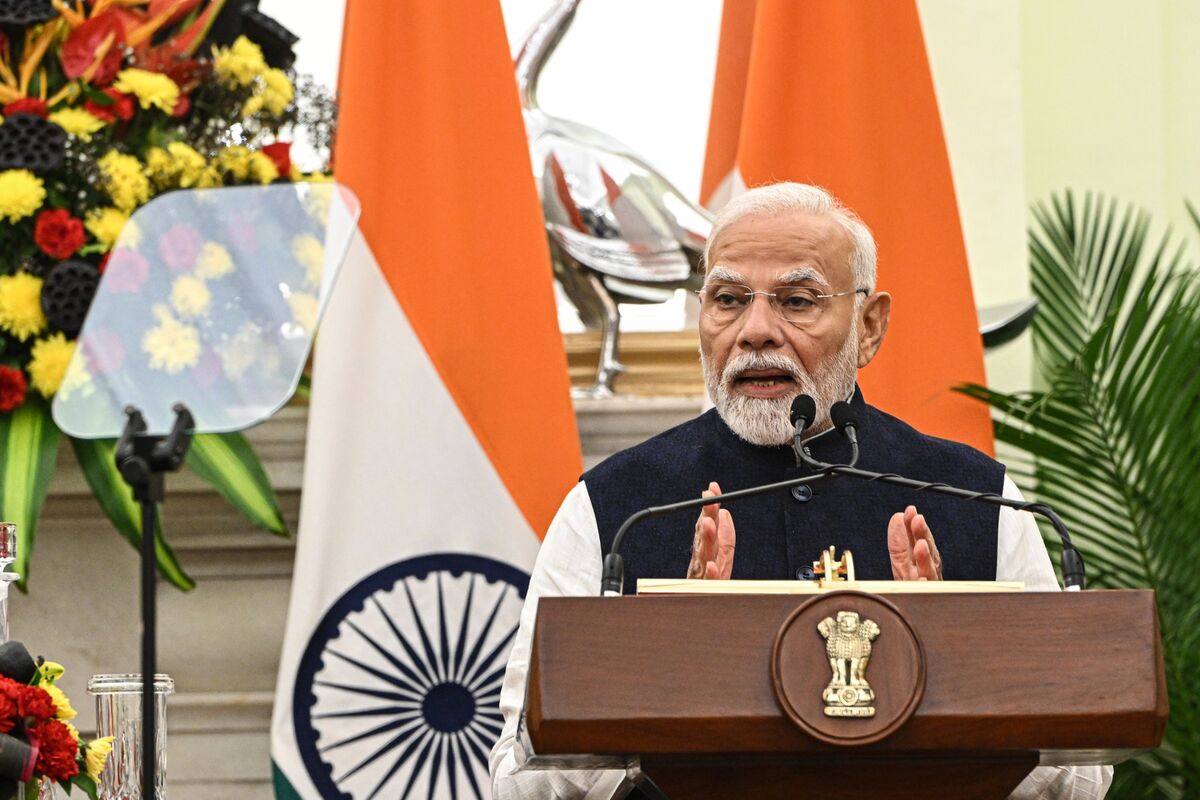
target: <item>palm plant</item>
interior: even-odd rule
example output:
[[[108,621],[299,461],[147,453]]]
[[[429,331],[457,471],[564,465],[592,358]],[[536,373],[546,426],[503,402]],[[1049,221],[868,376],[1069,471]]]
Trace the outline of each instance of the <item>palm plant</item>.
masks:
[[[1069,192],[1034,207],[1030,244],[1032,287],[1042,306],[1031,332],[1040,390],[1006,395],[976,385],[961,389],[993,407],[997,440],[1019,451],[1012,473],[1023,488],[1054,506],[1068,525],[1087,562],[1090,588],[1150,588],[1156,591],[1169,692],[1170,716],[1163,747],[1118,767],[1110,797],[1200,797],[1200,530],[1200,274],[1170,232],[1151,241],[1148,214],[1088,195],[1080,205]],[[1200,215],[1189,205],[1190,216],[1200,231]]]

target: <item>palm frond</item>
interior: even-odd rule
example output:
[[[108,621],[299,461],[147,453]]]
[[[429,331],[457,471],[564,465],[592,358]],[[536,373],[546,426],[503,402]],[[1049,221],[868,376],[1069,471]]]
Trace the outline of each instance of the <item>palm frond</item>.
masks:
[[[1110,797],[1190,797],[1200,794],[1200,706],[1192,686],[1200,669],[1200,538],[1196,526],[1200,511],[1200,271],[1185,261],[1182,245],[1168,234],[1152,244],[1147,213],[1087,194],[1080,204],[1069,192],[1033,207],[1034,227],[1030,232],[1031,284],[1042,306],[1031,330],[1041,391],[1001,394],[976,385],[962,390],[993,407],[997,439],[1022,451],[1018,484],[1059,511],[1088,564],[1089,585],[1098,588],[1151,588],[1156,590],[1164,647],[1171,713],[1163,748],[1120,767]],[[1189,203],[1188,211],[1200,231],[1200,214]]]

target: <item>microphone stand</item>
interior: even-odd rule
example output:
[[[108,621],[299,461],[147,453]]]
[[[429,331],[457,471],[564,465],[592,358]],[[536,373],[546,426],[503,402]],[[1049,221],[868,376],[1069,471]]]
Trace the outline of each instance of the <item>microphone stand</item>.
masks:
[[[1049,520],[1063,542],[1061,565],[1066,591],[1081,591],[1085,584],[1085,571],[1082,557],[1072,543],[1066,525],[1050,507],[1042,503],[1014,500],[995,493],[977,492],[935,482],[923,482],[888,473],[879,473],[855,468],[859,457],[859,449],[853,421],[845,421],[837,428],[851,443],[851,461],[841,465],[829,464],[815,460],[801,442],[801,436],[811,420],[801,415],[796,420],[794,447],[798,461],[815,470],[815,474],[708,497],[695,498],[666,505],[650,507],[634,513],[622,523],[615,536],[610,551],[604,558],[601,582],[601,596],[617,596],[623,593],[624,565],[620,550],[629,529],[642,520],[718,503],[723,503],[832,478],[844,476],[985,503],[1038,514]]]
[[[880,473],[856,468],[859,452],[854,421],[843,418],[837,428],[850,442],[852,450],[850,462],[842,465],[830,464],[815,460],[800,441],[802,429],[798,424],[794,447],[798,460],[816,471],[820,477],[846,476],[869,482],[875,482],[907,488],[918,492],[924,491],[969,501],[978,501],[997,506],[1006,507],[1039,515],[1049,520],[1062,541],[1063,548],[1061,563],[1065,591],[1081,591],[1085,585],[1085,568],[1082,557],[1071,541],[1066,525],[1053,509],[1043,503],[1010,499],[998,494],[987,492],[976,492],[938,482],[925,482],[907,478],[893,473]]]
[[[149,436],[145,434],[147,427],[143,414],[134,406],[125,407],[127,420],[115,450],[115,459],[119,472],[132,489],[134,499],[140,504],[142,520],[141,532],[142,670],[142,799],[156,800],[156,724],[155,686],[156,670],[156,572],[157,507],[165,498],[165,472],[178,470],[183,464],[190,444],[194,421],[192,414],[181,402],[173,405],[176,420],[167,436]]]

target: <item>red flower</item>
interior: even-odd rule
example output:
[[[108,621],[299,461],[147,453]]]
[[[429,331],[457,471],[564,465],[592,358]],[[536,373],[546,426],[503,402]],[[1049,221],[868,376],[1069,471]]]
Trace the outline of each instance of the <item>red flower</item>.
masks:
[[[112,123],[117,120],[128,121],[132,118],[135,112],[134,99],[129,95],[109,87],[104,89],[103,93],[111,99],[112,103],[108,105],[103,105],[90,99],[84,101],[84,107],[89,113],[108,123]]]
[[[56,720],[49,720],[29,727],[28,732],[30,739],[37,742],[39,749],[34,770],[35,774],[46,777],[56,782],[71,780],[79,771],[78,759],[79,745],[65,724]]]
[[[19,369],[5,365],[0,365],[0,412],[8,413],[22,404],[25,398],[27,387],[27,383],[23,372]],[[6,732],[12,728],[11,722],[5,728],[5,721],[10,717],[15,715],[15,706],[7,696],[0,694],[0,732]]]
[[[174,107],[170,115],[173,118],[182,118],[187,114],[191,107],[191,102],[189,97],[185,94],[180,94]]]
[[[119,17],[111,11],[106,11],[82,23],[70,33],[62,46],[61,57],[64,72],[68,78],[73,80],[82,77],[95,61],[101,47],[107,39],[110,43],[90,81],[92,85],[101,86],[111,83],[120,68],[123,57],[123,45],[125,41],[124,27]]]
[[[281,176],[285,178],[289,176],[291,171],[290,152],[290,142],[275,142],[261,148],[262,153],[272,160]]]
[[[63,209],[43,210],[38,216],[35,223],[34,238],[38,247],[49,256],[58,260],[68,259],[84,244],[85,237],[83,224],[81,220],[72,216],[69,212]]]
[[[48,118],[48,107],[46,101],[40,99],[28,97],[24,97],[3,106],[3,115],[8,116],[19,113],[27,113],[35,115],[43,119]]]
[[[22,686],[17,701],[18,710],[22,717],[32,717],[36,720],[42,721],[52,719],[55,714],[55,707],[49,694],[39,686]]]
[[[104,280],[108,291],[115,293],[135,293],[139,291],[149,276],[149,264],[145,257],[135,250],[125,247],[119,247],[111,251],[106,267]]]
[[[201,237],[194,228],[182,223],[177,223],[164,233],[159,242],[159,252],[161,257],[171,271],[176,273],[192,269],[200,253],[203,243]]]

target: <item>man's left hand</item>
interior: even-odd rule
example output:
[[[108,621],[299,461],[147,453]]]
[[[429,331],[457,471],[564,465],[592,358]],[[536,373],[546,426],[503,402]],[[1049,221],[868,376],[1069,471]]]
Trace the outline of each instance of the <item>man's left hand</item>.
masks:
[[[904,512],[894,514],[888,525],[888,546],[894,580],[942,580],[942,563],[931,531],[923,515],[919,514],[914,506],[908,506]]]

